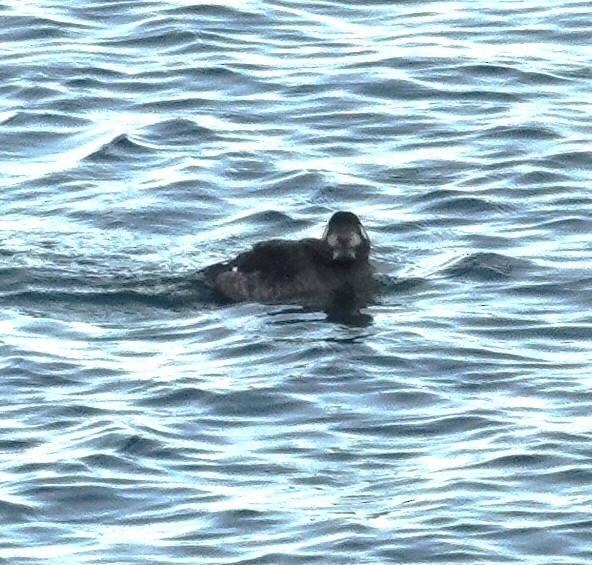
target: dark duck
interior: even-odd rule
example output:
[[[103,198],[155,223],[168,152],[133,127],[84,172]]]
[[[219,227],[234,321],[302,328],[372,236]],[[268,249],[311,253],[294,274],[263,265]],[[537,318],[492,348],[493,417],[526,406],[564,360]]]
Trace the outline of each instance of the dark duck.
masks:
[[[369,262],[370,240],[358,217],[351,212],[339,211],[330,218],[322,238],[310,238],[299,240],[270,240],[256,244],[252,249],[238,255],[235,259],[210,266],[201,271],[206,283],[221,300],[228,302],[253,301],[269,303],[296,302],[309,306],[326,310],[339,309],[355,310],[366,305],[371,301],[375,286],[372,267]]]

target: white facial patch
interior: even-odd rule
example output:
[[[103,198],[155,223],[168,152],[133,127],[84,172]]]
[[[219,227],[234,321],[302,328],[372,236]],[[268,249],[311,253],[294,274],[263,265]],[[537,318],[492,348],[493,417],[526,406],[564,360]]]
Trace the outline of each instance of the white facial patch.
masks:
[[[361,245],[362,241],[363,241],[361,236],[357,233],[353,233],[350,238],[349,241],[349,246],[353,248],[358,246]]]
[[[330,234],[326,239],[330,247],[337,247],[339,243],[339,239],[337,235],[335,234]]]

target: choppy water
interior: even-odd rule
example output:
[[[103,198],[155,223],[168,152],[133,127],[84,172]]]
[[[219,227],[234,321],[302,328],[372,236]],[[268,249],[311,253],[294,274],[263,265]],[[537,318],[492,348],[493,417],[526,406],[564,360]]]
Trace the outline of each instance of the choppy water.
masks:
[[[590,563],[592,559],[592,375],[592,196],[589,189],[592,166],[592,28],[589,1],[465,2],[214,1],[5,1],[0,4],[0,200],[1,410],[0,415],[0,561],[7,563],[377,564],[392,563]],[[247,304],[221,307],[208,301],[194,279],[196,270],[268,238],[318,236],[331,212],[342,208],[358,212],[369,232],[384,288],[380,301],[366,310],[369,323],[351,326],[327,321],[324,314],[286,306]]]

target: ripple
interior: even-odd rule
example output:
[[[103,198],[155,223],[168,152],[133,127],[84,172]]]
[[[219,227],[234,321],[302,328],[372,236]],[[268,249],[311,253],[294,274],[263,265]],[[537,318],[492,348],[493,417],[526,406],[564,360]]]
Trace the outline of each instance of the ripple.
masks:
[[[398,80],[392,79],[390,80],[378,81],[360,86],[359,90],[362,95],[383,99],[412,100],[416,100],[424,98],[432,98],[436,95],[436,91],[431,88],[425,87],[419,84],[409,80]]]
[[[11,127],[23,132],[29,129],[46,129],[64,131],[74,131],[90,125],[91,121],[87,119],[82,118],[59,113],[47,112],[17,112],[8,119],[3,122],[3,125]]]
[[[545,158],[545,162],[549,163],[552,166],[559,168],[567,167],[581,169],[588,169],[592,166],[591,164],[592,152],[582,150],[584,151],[567,151],[551,155]]]
[[[472,254],[457,261],[445,270],[445,275],[453,277],[460,277],[484,281],[494,281],[510,279],[522,274],[529,266],[529,262],[525,260],[509,257],[501,254],[488,252],[481,252]]]
[[[183,119],[172,119],[156,123],[146,128],[139,137],[153,144],[160,146],[181,146],[185,147],[189,144],[200,144],[206,142],[211,142],[217,139],[216,133],[211,129],[199,126],[195,123],[189,120]]]
[[[490,80],[491,78],[500,79],[504,79],[510,81],[520,81],[529,84],[537,85],[546,84],[560,84],[568,80],[560,76],[550,73],[526,71],[518,68],[508,66],[488,64],[479,64],[477,65],[463,65],[462,70],[467,73]]]
[[[141,160],[144,156],[151,153],[152,149],[133,140],[126,134],[121,134],[106,143],[99,149],[89,154],[85,159],[90,161],[99,162],[126,161],[132,159]]]
[[[497,137],[518,140],[544,140],[557,139],[561,137],[560,133],[553,130],[547,127],[537,126],[520,126],[508,127],[500,126],[493,129],[488,134]]]
[[[418,202],[425,211],[432,213],[445,214],[458,213],[470,216],[477,214],[487,214],[490,218],[492,213],[498,213],[504,209],[497,204],[483,197],[473,196],[468,196],[461,191],[445,190],[440,190],[432,191],[418,198]]]
[[[4,500],[0,500],[0,515],[2,519],[11,522],[25,522],[31,519],[33,519],[36,513],[34,507],[30,505]]]

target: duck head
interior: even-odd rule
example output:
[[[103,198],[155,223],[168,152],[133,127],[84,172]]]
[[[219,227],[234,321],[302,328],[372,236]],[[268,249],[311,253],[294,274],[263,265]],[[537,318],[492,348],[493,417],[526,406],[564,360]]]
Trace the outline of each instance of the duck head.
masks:
[[[368,259],[370,248],[370,240],[358,217],[354,214],[350,212],[341,211],[333,214],[327,226],[323,235],[323,240],[328,247],[331,255],[331,260],[340,263],[350,263],[358,261],[364,261]]]

